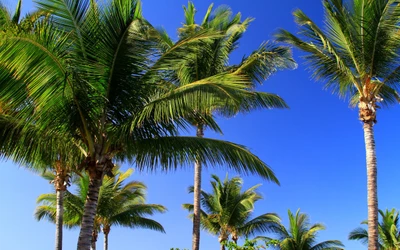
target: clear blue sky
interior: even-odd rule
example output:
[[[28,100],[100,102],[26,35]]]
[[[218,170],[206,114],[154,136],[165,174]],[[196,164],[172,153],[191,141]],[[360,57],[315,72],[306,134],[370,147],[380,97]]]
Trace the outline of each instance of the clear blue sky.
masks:
[[[346,240],[348,233],[367,217],[365,153],[362,125],[358,120],[357,109],[350,109],[347,102],[322,89],[323,85],[310,79],[310,75],[299,56],[299,51],[295,50],[294,54],[299,64],[298,70],[279,72],[258,89],[281,95],[290,106],[290,110],[266,110],[238,116],[231,119],[219,119],[224,132],[224,137],[206,131],[206,135],[231,141],[245,145],[273,168],[281,183],[279,187],[252,176],[244,176],[245,188],[263,182],[260,190],[265,199],[257,203],[254,213],[277,212],[287,224],[287,209],[294,211],[299,208],[310,215],[312,222],[322,222],[328,229],[320,234],[320,240],[335,239],[341,240],[349,250],[367,249],[362,244]],[[168,213],[154,217],[166,227],[167,235],[149,231],[112,228],[110,235],[110,249],[129,249],[168,250],[172,247],[191,248],[191,222],[188,218],[188,213],[181,208],[182,203],[192,202],[192,196],[187,193],[187,187],[193,183],[193,169],[187,168],[173,173],[135,173],[132,178],[146,182],[148,186],[148,202],[162,204],[168,207]],[[1,249],[14,250],[40,250],[53,248],[55,227],[51,223],[34,221],[33,214],[37,195],[53,191],[51,185],[36,175],[11,163],[2,163],[2,179],[0,183],[0,235]],[[291,12],[299,7],[318,23],[322,23],[322,5],[320,0],[251,0],[245,1],[233,0],[215,1],[215,5],[228,4],[236,12],[241,11],[244,17],[255,17],[254,21],[243,38],[240,48],[231,60],[236,63],[244,54],[248,54],[266,40],[271,39],[278,26],[292,31],[296,31]],[[375,127],[378,159],[379,208],[400,208],[399,164],[400,160],[400,106],[378,111],[378,123]],[[154,26],[164,26],[171,36],[176,37],[176,30],[183,20],[182,6],[187,4],[187,0],[143,0],[144,13]],[[202,231],[201,250],[218,249],[218,238]],[[64,249],[75,249],[79,230],[65,230]],[[224,169],[209,169],[203,173],[204,189],[209,190],[210,173],[215,173],[222,177],[227,173]],[[200,19],[212,0],[194,0]],[[23,4],[24,13],[35,8],[30,0],[25,0]],[[13,10],[17,0],[3,0]],[[103,235],[99,235],[98,249],[102,248]]]

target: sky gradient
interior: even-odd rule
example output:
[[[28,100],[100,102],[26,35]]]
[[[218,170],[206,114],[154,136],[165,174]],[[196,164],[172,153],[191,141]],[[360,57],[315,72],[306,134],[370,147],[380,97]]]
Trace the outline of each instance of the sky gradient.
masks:
[[[295,211],[299,208],[310,216],[312,223],[321,222],[328,228],[320,234],[319,240],[335,239],[341,240],[348,250],[361,250],[367,248],[358,242],[346,240],[349,232],[360,225],[361,221],[367,218],[367,201],[365,155],[362,125],[358,118],[357,110],[349,107],[348,102],[323,89],[323,83],[312,80],[298,50],[294,50],[294,56],[299,65],[298,69],[278,72],[257,89],[278,94],[291,106],[289,110],[262,110],[247,114],[242,114],[230,119],[218,119],[225,135],[218,135],[206,130],[204,135],[243,144],[273,168],[282,185],[274,185],[254,176],[243,176],[245,188],[261,183],[260,191],[265,199],[256,203],[254,215],[270,212],[278,213],[286,226],[288,209]],[[167,235],[147,230],[135,230],[113,227],[109,237],[109,249],[168,250],[173,247],[190,249],[192,226],[187,212],[180,205],[184,203],[192,203],[192,195],[187,192],[187,187],[193,184],[193,168],[187,167],[174,172],[134,173],[131,178],[145,182],[148,187],[148,202],[162,204],[168,208],[168,212],[154,217],[165,227]],[[0,189],[1,204],[0,209],[0,235],[1,249],[14,250],[41,250],[54,248],[55,225],[45,221],[37,222],[34,218],[35,200],[40,194],[52,192],[52,186],[40,177],[10,162],[3,162]],[[241,12],[243,16],[255,18],[241,41],[240,46],[231,59],[232,63],[238,62],[245,55],[256,49],[264,41],[271,39],[279,27],[296,33],[296,28],[291,13],[299,7],[316,22],[322,24],[323,14],[321,0],[282,0],[278,1],[258,0],[239,1],[235,0],[216,1],[208,0],[194,0],[198,19],[202,18],[209,4],[214,2],[215,6],[227,3],[235,12]],[[398,177],[400,173],[398,166],[400,161],[400,106],[396,105],[387,109],[379,110],[375,130],[378,165],[378,197],[380,209],[400,208]],[[144,16],[155,26],[163,26],[174,40],[184,18],[182,6],[188,3],[184,0],[143,0]],[[64,249],[76,249],[79,230],[64,230]],[[218,249],[218,238],[202,231],[201,238],[201,250]],[[203,172],[203,190],[210,191],[209,179],[212,172],[224,178],[227,170],[223,168],[207,169]],[[31,1],[24,0],[23,13],[35,9]],[[14,9],[17,0],[2,0],[10,9]],[[98,249],[102,249],[102,233],[98,240]],[[229,172],[229,176],[237,176],[235,172]],[[123,169],[134,167],[124,164]]]

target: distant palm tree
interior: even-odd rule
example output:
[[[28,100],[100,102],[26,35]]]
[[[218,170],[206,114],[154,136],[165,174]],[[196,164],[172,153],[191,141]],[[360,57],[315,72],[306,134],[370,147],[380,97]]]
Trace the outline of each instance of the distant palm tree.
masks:
[[[325,226],[319,223],[315,224],[310,224],[308,215],[300,212],[298,209],[295,215],[288,209],[289,223],[289,228],[287,229],[280,223],[272,226],[272,230],[277,236],[277,238],[269,237],[257,237],[256,240],[263,240],[267,242],[271,242],[268,246],[278,249],[283,250],[343,250],[343,245],[340,241],[336,240],[330,240],[317,243],[317,235],[318,231],[325,230]]]
[[[390,210],[386,209],[385,211],[379,209],[379,212],[381,219],[378,226],[379,235],[378,236],[379,245],[379,249],[384,250],[396,250],[400,249],[400,237],[399,216],[399,212],[394,209]],[[368,231],[365,229],[360,227],[353,230],[349,235],[349,240],[359,240],[364,244],[368,244]],[[364,221],[360,224],[368,225],[368,221]]]
[[[398,1],[392,0],[350,0],[346,1],[340,0],[324,0],[325,26],[324,31],[304,13],[300,10],[294,11],[295,21],[300,27],[299,37],[285,30],[281,30],[277,35],[277,40],[291,44],[306,52],[305,59],[309,64],[315,78],[326,82],[326,87],[343,97],[350,98],[351,105],[358,107],[359,117],[363,125],[366,155],[368,202],[368,223],[369,239],[368,250],[378,250],[378,210],[377,187],[377,165],[373,125],[377,122],[377,111],[380,107],[379,102],[383,105],[397,104],[399,100],[398,90],[400,81],[399,52],[400,47],[399,36],[400,11]]]
[[[230,79],[230,72],[243,73],[248,76],[248,79],[240,83],[247,88],[250,92],[243,92],[241,101],[237,102],[233,102],[230,100],[223,99],[218,103],[196,111],[201,114],[201,117],[216,114],[227,116],[232,116],[239,112],[248,112],[258,108],[286,108],[288,107],[282,98],[274,94],[254,91],[255,82],[261,84],[271,75],[278,70],[292,68],[296,66],[289,49],[281,46],[275,46],[265,43],[261,45],[259,49],[252,52],[249,56],[244,58],[239,64],[235,65],[229,64],[229,59],[231,55],[239,46],[239,40],[247,29],[252,19],[248,18],[242,21],[240,13],[233,15],[232,10],[228,7],[219,7],[213,11],[213,4],[210,5],[201,23],[196,23],[195,18],[196,10],[193,3],[189,2],[187,7],[184,7],[185,21],[179,31],[179,38],[183,40],[196,36],[200,33],[208,30],[220,32],[221,37],[203,46],[209,46],[209,53],[194,53],[187,55],[193,58],[185,62],[187,63],[180,66],[177,76],[178,81],[177,88],[207,79],[218,77],[217,82],[236,83]],[[200,247],[200,207],[201,177],[202,167],[201,162],[197,160],[194,165],[194,206],[192,250],[198,250]],[[196,137],[203,137],[206,125],[202,119],[189,119],[189,122],[196,127]],[[271,170],[269,178],[272,182],[279,183]]]
[[[212,175],[213,182],[211,180],[212,189],[212,193],[201,192],[201,203],[203,207],[201,211],[201,224],[202,228],[213,234],[218,236],[218,239],[221,245],[221,250],[225,249],[224,243],[231,237],[234,242],[237,243],[238,238],[242,236],[249,236],[257,233],[268,232],[271,226],[279,222],[279,218],[276,214],[270,213],[266,213],[256,217],[252,218],[255,203],[263,197],[255,191],[260,185],[254,186],[242,192],[241,190],[243,182],[241,178],[237,177],[228,180],[228,175],[223,182],[215,175]],[[192,212],[195,207],[191,204],[184,204],[183,207]],[[193,192],[194,187],[189,187],[190,192]]]
[[[124,183],[134,170],[130,169],[125,172],[121,172],[117,169],[113,169],[114,177],[105,177],[103,184],[100,189],[99,202],[95,219],[95,224],[92,236],[92,250],[96,248],[97,235],[102,228],[104,235],[104,249],[108,250],[108,236],[113,225],[117,225],[132,228],[145,228],[165,232],[163,227],[156,221],[145,217],[153,215],[158,212],[165,212],[166,208],[161,205],[145,203],[145,193],[146,187],[143,183],[134,181]],[[89,178],[85,175],[77,182],[77,194],[75,195],[67,191],[64,201],[65,210],[64,217],[64,224],[68,227],[77,227],[81,224],[84,208],[84,204],[88,190]],[[55,221],[55,217],[56,211],[54,194],[44,194],[39,197],[37,202],[43,204],[38,206],[35,213],[35,217],[39,220],[46,218],[53,222]]]
[[[67,190],[68,186],[70,186],[72,170],[66,163],[59,159],[48,170],[47,168],[43,174],[42,172],[42,177],[50,181],[54,185],[55,191],[56,200],[55,202],[56,206],[54,223],[56,224],[56,230],[55,243],[56,241],[55,250],[62,250],[63,240],[63,227],[64,207],[63,202],[64,204],[64,197]]]

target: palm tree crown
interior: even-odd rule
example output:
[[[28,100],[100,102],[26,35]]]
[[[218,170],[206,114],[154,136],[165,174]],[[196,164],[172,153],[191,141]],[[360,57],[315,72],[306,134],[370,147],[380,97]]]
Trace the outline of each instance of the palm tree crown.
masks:
[[[201,203],[203,208],[201,211],[201,224],[204,229],[213,234],[218,236],[220,244],[226,241],[230,235],[233,241],[237,242],[238,238],[242,236],[246,237],[261,232],[268,232],[271,226],[278,222],[279,218],[276,214],[268,213],[252,218],[255,203],[263,197],[255,191],[260,185],[254,186],[244,191],[241,190],[243,182],[241,178],[237,177],[230,179],[227,176],[223,182],[216,175],[212,175],[212,193],[201,191]],[[183,207],[193,212],[193,204],[184,204]],[[193,193],[193,186],[188,189]]]
[[[282,224],[274,225],[272,230],[277,236],[276,240],[268,237],[258,237],[268,240],[272,240],[275,242],[280,242],[277,244],[271,244],[271,246],[277,248],[281,250],[343,250],[343,245],[340,241],[336,240],[330,240],[317,243],[317,233],[321,230],[325,230],[325,226],[319,223],[315,224],[310,224],[308,215],[300,212],[298,209],[295,215],[288,209],[289,224],[289,228],[287,230]]]

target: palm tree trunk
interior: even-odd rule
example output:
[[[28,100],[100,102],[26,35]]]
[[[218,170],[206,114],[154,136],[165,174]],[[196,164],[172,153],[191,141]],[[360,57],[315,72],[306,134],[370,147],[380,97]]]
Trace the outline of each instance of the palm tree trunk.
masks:
[[[200,220],[201,216],[200,212],[201,210],[200,206],[201,184],[201,178],[202,166],[200,161],[196,160],[194,167],[194,207],[193,211],[194,215],[193,220],[192,246],[192,250],[199,250],[200,240]],[[203,127],[200,123],[197,127],[197,131],[196,135],[201,138],[204,136],[203,129]]]
[[[108,237],[110,230],[110,225],[106,224],[104,225],[103,223],[103,227],[104,241],[104,250],[108,250]]]
[[[54,185],[56,192],[56,215],[55,222],[56,226],[55,245],[55,250],[62,250],[63,234],[63,215],[64,211],[63,204],[64,194],[69,184],[69,174],[66,167],[63,163],[61,159],[60,159],[55,162],[54,168],[56,173],[54,181]]]
[[[219,237],[220,249],[221,250],[225,250],[225,245],[222,243],[227,239],[221,239],[223,238]]]
[[[238,238],[236,236],[234,239],[233,237],[233,242],[237,245]]]
[[[108,233],[104,233],[104,250],[108,250]]]
[[[92,233],[91,243],[90,250],[96,250],[96,246],[98,234],[96,230],[95,229]]]
[[[78,241],[78,245],[77,250],[90,250],[92,238],[92,233],[94,229],[94,221],[96,213],[99,193],[100,188],[102,184],[102,176],[98,176],[94,177],[94,179],[91,175],[87,197],[85,202],[84,211],[84,215],[83,213],[81,228]]]
[[[56,209],[56,224],[55,247],[56,250],[62,250],[63,229],[63,206],[64,190],[56,190],[56,200],[57,198],[56,204],[57,202]]]
[[[377,164],[376,155],[374,134],[373,127],[373,122],[365,122],[363,128],[364,126],[364,135],[366,152],[367,174],[367,181],[368,213],[368,250],[379,250],[378,241],[378,210],[377,187]]]

